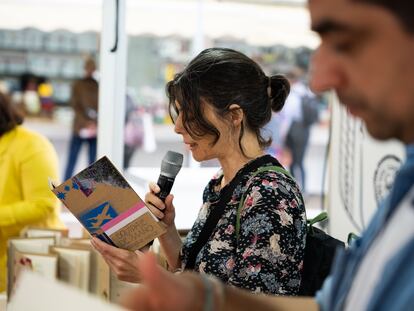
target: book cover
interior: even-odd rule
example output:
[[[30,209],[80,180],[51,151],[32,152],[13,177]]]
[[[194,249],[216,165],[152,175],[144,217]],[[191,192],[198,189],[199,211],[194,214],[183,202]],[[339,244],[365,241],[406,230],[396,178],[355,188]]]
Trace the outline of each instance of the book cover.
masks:
[[[165,227],[150,211],[142,200],[108,158],[104,156],[82,171],[60,185],[51,187],[55,194],[80,222],[89,233],[107,243],[117,247],[133,251],[140,249],[154,239],[165,232]]]

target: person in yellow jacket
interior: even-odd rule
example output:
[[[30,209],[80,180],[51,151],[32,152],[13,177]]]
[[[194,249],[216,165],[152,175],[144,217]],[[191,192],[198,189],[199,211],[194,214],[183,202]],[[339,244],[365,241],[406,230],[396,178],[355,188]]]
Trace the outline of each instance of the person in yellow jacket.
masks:
[[[0,293],[6,289],[6,269],[7,241],[10,237],[18,236],[23,228],[29,225],[39,227],[64,228],[59,218],[59,204],[57,199],[50,190],[48,184],[48,177],[57,180],[58,162],[56,153],[50,142],[44,137],[21,126],[23,119],[12,107],[7,97],[0,93]]]

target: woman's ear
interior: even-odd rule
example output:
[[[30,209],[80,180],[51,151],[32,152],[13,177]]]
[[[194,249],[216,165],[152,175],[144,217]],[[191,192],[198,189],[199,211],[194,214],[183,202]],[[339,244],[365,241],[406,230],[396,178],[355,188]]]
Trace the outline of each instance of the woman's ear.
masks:
[[[244,113],[240,106],[236,104],[231,104],[229,107],[230,116],[231,120],[233,126],[237,126],[241,124],[243,120],[244,116]]]

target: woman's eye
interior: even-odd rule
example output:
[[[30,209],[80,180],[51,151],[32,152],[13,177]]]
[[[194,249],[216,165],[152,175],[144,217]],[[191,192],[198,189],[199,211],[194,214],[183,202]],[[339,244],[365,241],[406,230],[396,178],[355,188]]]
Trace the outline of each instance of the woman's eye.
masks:
[[[179,113],[180,112],[175,109],[170,109],[170,113],[171,117],[174,122],[177,120]]]

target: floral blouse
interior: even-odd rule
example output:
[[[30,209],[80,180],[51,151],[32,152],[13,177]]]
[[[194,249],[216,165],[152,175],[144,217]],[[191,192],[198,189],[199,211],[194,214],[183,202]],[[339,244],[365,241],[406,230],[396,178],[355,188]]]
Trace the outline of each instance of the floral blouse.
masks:
[[[262,171],[252,178],[254,170],[243,176],[236,187],[230,200],[225,207],[225,211],[207,242],[201,249],[196,258],[195,265],[196,271],[213,275],[219,278],[226,283],[258,293],[288,295],[297,295],[300,286],[306,236],[306,219],[304,203],[297,185],[293,179],[280,172],[270,171]],[[206,187],[203,196],[203,203],[197,219],[185,240],[181,253],[181,260],[184,268],[192,245],[197,239],[209,214],[211,203],[217,201],[220,195],[220,183],[223,175],[221,169],[212,179]],[[243,196],[245,201],[240,213],[240,227],[238,240],[236,238],[236,221],[237,209]],[[266,166],[275,165],[270,160]],[[256,161],[261,158],[270,156],[266,155],[252,161]],[[243,168],[237,173],[242,174]]]

